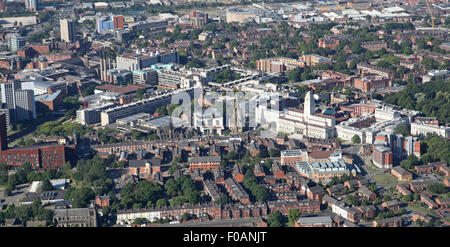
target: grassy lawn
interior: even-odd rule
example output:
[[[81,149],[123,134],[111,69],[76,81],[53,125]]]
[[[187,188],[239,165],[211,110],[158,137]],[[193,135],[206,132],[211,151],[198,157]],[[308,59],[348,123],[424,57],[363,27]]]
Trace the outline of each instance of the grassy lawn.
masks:
[[[428,215],[431,215],[430,211],[418,206],[412,204],[408,204],[407,208],[411,209],[412,210],[418,211],[424,213]]]
[[[378,184],[393,184],[397,182],[396,178],[393,175],[389,174],[377,174],[379,175],[375,175],[373,178],[376,182]]]
[[[370,172],[373,173],[377,171],[377,170],[373,168],[371,164],[367,164],[363,167],[366,169]]]
[[[19,131],[14,131],[8,132],[8,136],[10,139],[12,135],[16,135],[21,133],[19,132],[23,132],[25,134],[21,135],[23,136],[17,137],[13,140],[9,142],[9,145],[13,146],[13,145],[17,144],[21,141],[22,137],[24,140],[32,138],[36,134],[36,130],[39,125],[46,122],[47,121],[54,121],[61,122],[64,120],[64,116],[63,116],[56,119],[40,118],[40,120],[39,118],[35,125],[31,125]]]

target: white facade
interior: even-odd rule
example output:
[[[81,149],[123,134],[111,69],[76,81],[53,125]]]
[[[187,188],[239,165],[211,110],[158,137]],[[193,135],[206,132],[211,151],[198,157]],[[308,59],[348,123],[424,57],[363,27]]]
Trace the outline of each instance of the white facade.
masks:
[[[294,109],[289,109],[283,114],[279,118],[277,124],[277,131],[283,133],[292,134],[296,136],[300,136],[301,138],[312,137],[322,139],[327,139],[335,137],[335,118],[319,114],[315,114],[315,101],[310,91],[305,97],[304,112]]]
[[[346,141],[352,141],[353,136],[356,135],[360,137],[362,143],[366,142],[366,138],[364,130],[349,126],[340,124],[336,126],[336,130],[338,138],[339,138]]]
[[[74,22],[71,20],[65,19],[61,19],[60,22],[60,27],[61,41],[70,42],[76,41],[75,40],[75,22]]]
[[[148,220],[151,222],[155,221],[156,220],[161,219],[161,211],[145,211],[143,212],[130,212],[117,214],[117,222],[122,223],[130,224],[133,223],[136,218],[143,218]]]
[[[332,212],[344,218],[344,219],[348,219],[348,211],[344,208],[334,204],[331,205]]]
[[[179,99],[183,97],[188,96],[192,99],[194,92],[194,87],[186,90],[179,90],[160,95],[128,104],[117,106],[113,108],[108,109],[101,112],[101,125],[104,126],[114,123],[118,119],[140,113],[153,113],[157,108],[161,106],[165,106],[171,104],[172,97]]]
[[[381,108],[377,108],[375,111],[375,118],[377,121],[392,120],[400,117],[400,113],[397,111],[389,107],[384,106]]]
[[[269,109],[268,110],[267,105],[260,105],[256,108],[255,117],[256,123],[258,123],[262,125],[267,123],[276,122],[278,121],[281,114],[281,112],[277,110],[273,109]]]
[[[207,134],[212,134],[215,130],[218,134],[222,134],[222,131],[225,129],[224,124],[224,120],[223,115],[214,108],[211,107],[201,113],[199,112],[195,112],[193,116],[194,116],[193,122],[194,124],[194,128],[195,128],[199,129],[202,133]]]
[[[450,136],[450,127],[440,126],[430,125],[423,123],[418,122],[415,122],[411,123],[411,135],[426,135],[429,133],[434,133],[445,138],[449,138]]]

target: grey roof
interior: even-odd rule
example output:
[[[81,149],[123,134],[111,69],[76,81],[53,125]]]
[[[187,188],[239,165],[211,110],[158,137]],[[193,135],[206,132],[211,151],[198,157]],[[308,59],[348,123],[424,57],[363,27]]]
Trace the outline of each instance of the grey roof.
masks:
[[[375,221],[379,224],[389,223],[397,221],[401,221],[403,218],[402,216],[398,216],[396,217],[387,218],[383,219],[377,220]]]
[[[332,223],[332,220],[330,216],[319,216],[315,217],[302,217],[298,219],[299,224],[311,225],[315,225],[328,224]]]
[[[318,185],[317,186],[311,187],[309,189],[310,191],[316,194],[319,193],[325,193],[323,187],[322,187]]]
[[[203,156],[201,157],[191,157],[188,159],[188,163],[196,163],[213,162],[220,162],[221,160],[221,156]]]
[[[96,212],[95,211],[93,208],[71,208],[69,209],[55,209],[54,213],[54,217],[58,217],[73,216],[95,216],[92,214]]]
[[[350,185],[357,185],[358,184],[358,180],[356,179],[352,179],[347,181]]]
[[[65,191],[59,190],[56,190],[52,191],[48,191],[32,193],[27,193],[25,198],[23,199],[22,203],[32,202],[37,198],[38,198],[42,201],[53,200],[64,200],[65,195]]]
[[[370,195],[373,195],[371,194],[375,192],[370,191],[366,186],[361,186],[361,189],[360,187],[359,192],[365,196],[370,197]]]
[[[396,205],[400,205],[404,204],[400,201],[396,199],[386,202],[385,203],[387,207],[398,206]]]

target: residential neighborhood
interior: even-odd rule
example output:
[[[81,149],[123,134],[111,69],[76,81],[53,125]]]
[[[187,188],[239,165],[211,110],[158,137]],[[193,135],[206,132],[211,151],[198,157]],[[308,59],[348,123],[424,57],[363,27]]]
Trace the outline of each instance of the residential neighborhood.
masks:
[[[208,1],[160,0],[144,1],[92,1],[15,0],[0,2],[0,227],[189,227],[193,226],[316,227],[450,227],[450,5],[447,0],[385,0],[241,1],[230,0]]]

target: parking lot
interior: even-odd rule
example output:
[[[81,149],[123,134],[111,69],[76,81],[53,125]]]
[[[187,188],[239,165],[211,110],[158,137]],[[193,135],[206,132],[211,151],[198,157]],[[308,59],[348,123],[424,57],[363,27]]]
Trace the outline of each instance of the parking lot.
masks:
[[[29,190],[30,186],[30,184],[22,184],[24,185],[20,185],[16,186],[16,190],[12,192],[10,196],[6,197],[4,195],[4,188],[1,188],[0,191],[0,202],[1,200],[3,204],[13,204],[16,206],[18,206],[20,201],[20,199],[24,198],[26,194]]]

